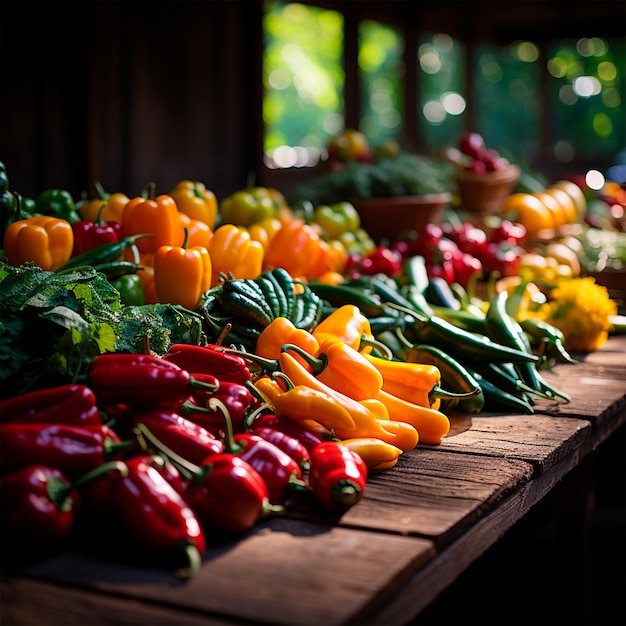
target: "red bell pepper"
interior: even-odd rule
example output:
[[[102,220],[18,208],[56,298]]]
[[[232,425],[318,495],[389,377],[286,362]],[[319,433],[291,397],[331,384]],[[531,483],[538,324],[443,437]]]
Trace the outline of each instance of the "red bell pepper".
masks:
[[[57,468],[38,463],[33,463],[4,475],[0,480],[0,520],[4,541],[10,550],[28,551],[55,548],[69,537],[75,526],[76,512],[80,504],[80,497],[65,474]]]
[[[94,425],[76,426],[61,424],[30,424],[10,423],[0,425],[0,466],[3,472],[16,470],[34,463],[39,463],[55,467],[72,478],[83,474],[110,460],[118,458],[123,452],[136,445],[131,441],[122,442],[113,430],[105,425]]]
[[[216,345],[201,346],[188,344],[173,344],[163,358],[189,372],[201,373],[213,375],[221,381],[233,382],[243,384],[252,378],[247,362],[243,357],[223,351],[220,346]]]
[[[249,430],[247,434],[255,435],[273,444],[287,454],[298,464],[302,471],[308,471],[310,463],[310,456],[306,447],[296,438],[283,431],[273,428],[265,426],[258,426]]]
[[[277,430],[285,433],[295,438],[306,448],[309,453],[316,445],[333,439],[332,433],[320,424],[314,428],[285,416],[266,413],[257,416],[252,420],[248,429],[251,433],[257,428],[265,427]]]
[[[207,410],[221,413],[224,426],[224,436],[223,441],[224,451],[235,455],[246,461],[261,475],[267,486],[270,496],[270,501],[274,504],[283,504],[290,492],[300,490],[304,488],[301,469],[297,462],[275,445],[258,436],[247,433],[233,434],[228,410],[224,403],[215,398],[211,398],[207,404]]]
[[[215,390],[215,387],[205,382],[196,381],[188,371],[165,359],[146,354],[107,353],[96,356],[93,360],[89,373],[90,383],[99,404],[104,405],[121,403],[133,406],[156,406],[162,404],[183,403],[194,389],[202,388],[208,391]]]
[[[326,442],[319,445],[310,452],[311,460],[309,474],[309,485],[315,499],[324,506],[330,509],[345,510],[360,501],[363,497],[368,473],[366,464],[360,456],[351,450],[337,442]]]
[[[234,433],[240,433],[245,430],[244,422],[248,414],[258,406],[258,400],[246,385],[240,383],[218,380],[218,388],[214,391],[207,391],[203,389],[195,389],[191,395],[191,401],[201,407],[206,407],[208,401],[212,398],[216,398],[222,401],[228,409]],[[213,412],[205,413],[191,411],[186,417],[204,426],[213,432],[223,427],[223,418]],[[209,379],[216,379],[211,375],[195,373],[191,373],[195,380],[202,381]]]
[[[158,446],[163,446],[192,463],[199,464],[208,456],[222,451],[222,443],[206,429],[192,421],[172,411],[153,409],[155,410],[143,410],[136,413],[133,418],[134,425],[143,424],[157,441],[141,439],[142,445],[148,449],[152,446],[157,448],[156,452],[162,451]]]
[[[260,474],[247,462],[235,455],[226,453],[219,453],[210,456],[202,465],[195,477],[190,480],[183,495],[184,499],[194,511],[205,528],[232,535],[241,534],[251,529],[264,517],[271,514],[278,514],[284,511],[283,506],[271,505],[267,486]]]
[[[376,249],[346,269],[346,272],[349,277],[357,277],[361,275],[374,275],[380,273],[386,274],[387,276],[394,277],[398,275],[402,269],[403,259],[402,253],[398,250],[379,245]]]
[[[90,388],[79,384],[69,384],[50,388],[42,389],[15,396],[0,402],[0,423],[60,423],[76,425],[101,423],[100,413],[96,404],[96,396]]]
[[[85,486],[83,492],[86,511],[95,517],[120,528],[147,551],[181,565],[176,574],[182,578],[188,578],[197,572],[201,563],[201,556],[206,548],[205,533],[194,511],[154,465],[155,459],[151,456],[142,454],[124,461],[126,471],[110,471]]]
[[[95,220],[91,220],[85,219],[73,224],[72,228],[74,232],[74,245],[72,256],[77,256],[104,244],[120,241],[123,237],[121,223],[110,221],[105,222],[102,218],[102,212],[107,203],[103,201],[102,205]]]

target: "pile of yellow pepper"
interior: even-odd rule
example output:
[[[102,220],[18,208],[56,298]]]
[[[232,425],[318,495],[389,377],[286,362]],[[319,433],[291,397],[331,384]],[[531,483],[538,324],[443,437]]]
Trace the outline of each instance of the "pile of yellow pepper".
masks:
[[[256,388],[275,412],[314,428],[321,425],[362,457],[370,469],[381,470],[393,467],[402,453],[411,450],[420,442],[424,444],[439,444],[450,430],[449,418],[439,410],[441,373],[438,368],[432,365],[391,360],[373,355],[374,339],[368,318],[354,305],[345,305],[336,309],[310,332],[295,327],[288,319],[278,317],[264,329],[258,340],[254,355],[247,356],[273,374],[257,378]]]

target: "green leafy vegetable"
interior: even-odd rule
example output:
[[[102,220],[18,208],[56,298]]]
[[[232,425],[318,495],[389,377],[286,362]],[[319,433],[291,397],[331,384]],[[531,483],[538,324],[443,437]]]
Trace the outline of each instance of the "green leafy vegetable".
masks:
[[[53,386],[85,378],[93,357],[106,352],[144,352],[147,346],[155,354],[164,354],[172,343],[200,343],[202,339],[202,321],[198,314],[180,307],[163,304],[135,307],[122,304],[119,293],[102,274],[91,267],[82,267],[62,275],[45,271],[30,262],[17,268],[5,263],[0,263],[0,397],[5,398],[33,389]]]

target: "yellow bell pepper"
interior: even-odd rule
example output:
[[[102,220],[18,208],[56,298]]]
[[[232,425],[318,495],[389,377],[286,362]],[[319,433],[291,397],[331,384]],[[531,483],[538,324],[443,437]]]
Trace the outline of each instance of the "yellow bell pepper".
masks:
[[[8,263],[17,267],[29,261],[47,271],[51,271],[62,265],[70,259],[74,244],[74,234],[71,224],[63,219],[46,216],[35,216],[26,219],[15,221],[8,226],[3,237],[3,247]]]
[[[179,211],[187,215],[191,218],[203,222],[208,225],[210,229],[215,228],[218,206],[215,194],[202,183],[197,181],[185,180],[181,180],[169,194],[174,199]]]
[[[212,261],[212,275],[211,286],[218,285],[222,273],[231,274],[238,279],[256,278],[261,274],[263,262],[264,251],[261,243],[252,240],[249,233],[245,228],[230,224],[223,224],[214,231],[209,247],[209,251]]]
[[[150,185],[149,198],[139,196],[134,198],[125,206],[122,217],[122,228],[125,236],[143,233],[151,233],[155,236],[140,239],[136,244],[140,252],[156,252],[161,246],[179,246],[185,237],[177,206],[173,198],[164,194],[154,197],[154,185]]]
[[[191,310],[195,309],[202,294],[209,289],[212,274],[211,259],[206,248],[199,246],[187,248],[187,231],[185,231],[185,238],[182,246],[162,246],[156,251],[154,259],[154,283],[159,302],[177,304]]]

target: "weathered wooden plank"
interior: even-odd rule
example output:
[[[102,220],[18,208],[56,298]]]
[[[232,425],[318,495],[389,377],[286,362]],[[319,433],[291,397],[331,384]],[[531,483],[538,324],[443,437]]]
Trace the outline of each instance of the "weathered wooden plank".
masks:
[[[534,470],[530,464],[517,460],[473,455],[447,454],[440,451],[420,447],[402,455],[393,469],[369,476],[364,498],[336,521],[341,525],[431,538],[439,549],[459,536],[500,500],[530,480]],[[288,515],[300,518],[319,519],[319,510],[302,506],[289,511]]]
[[[441,551],[437,558],[431,561],[397,591],[392,600],[385,604],[380,611],[369,616],[363,623],[384,625],[408,623],[418,615],[471,564],[502,537],[506,532],[563,479],[580,461],[576,452],[573,456],[561,460],[543,473],[500,502],[498,506],[488,511],[474,523],[467,533]],[[489,603],[489,592],[486,588],[484,597],[476,600]],[[532,586],[532,579],[527,582]],[[574,550],[580,549],[575,545]]]
[[[127,563],[101,555],[95,557],[82,552],[68,551],[46,561],[29,566],[23,572],[26,576],[55,582],[66,586],[104,592],[103,598],[116,596],[171,608],[178,607],[207,617],[205,623],[215,623],[219,619],[272,624],[335,624],[347,622],[356,615],[371,611],[388,597],[400,585],[434,557],[435,551],[430,541],[393,534],[368,532],[279,518],[265,522],[241,540],[220,544],[208,549],[200,572],[186,584],[176,580],[171,572],[146,568],[143,564]],[[77,623],[84,614],[84,596],[79,594],[76,604],[66,592],[64,602],[65,610],[77,620],[67,619],[63,623]],[[107,602],[94,610],[91,623],[117,623],[98,611],[107,609]],[[152,609],[144,613],[136,609],[132,623],[154,623]],[[3,608],[14,604],[11,594],[12,585],[8,585],[2,596]],[[53,615],[31,615],[32,623],[46,624]]]
[[[540,414],[526,415],[479,415],[470,417],[471,427],[445,438],[438,448],[442,450],[523,460],[535,466],[537,472],[546,470],[560,460],[571,454],[582,445],[585,440],[591,437],[591,423],[585,420],[558,418]]]

